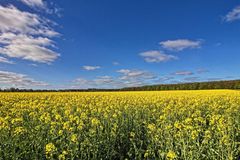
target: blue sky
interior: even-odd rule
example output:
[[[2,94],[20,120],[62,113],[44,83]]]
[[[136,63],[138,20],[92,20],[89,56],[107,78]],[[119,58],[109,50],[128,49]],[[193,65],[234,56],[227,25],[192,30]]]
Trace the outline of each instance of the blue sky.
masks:
[[[239,79],[240,57],[240,2],[236,0],[223,0],[201,1],[155,0],[151,1],[143,0],[130,0],[112,1],[108,0],[96,1],[71,1],[61,0],[55,1],[45,0],[0,0],[0,88],[10,87],[29,88],[45,88],[49,89],[56,88],[118,88],[151,84],[176,83],[215,80]]]

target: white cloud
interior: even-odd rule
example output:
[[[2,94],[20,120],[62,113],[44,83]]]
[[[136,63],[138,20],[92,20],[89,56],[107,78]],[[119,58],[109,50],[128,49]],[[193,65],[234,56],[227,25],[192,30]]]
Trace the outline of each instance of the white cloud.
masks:
[[[120,80],[119,82],[118,79],[115,79],[109,76],[102,76],[91,80],[83,78],[79,78],[75,80],[74,81],[72,87],[73,88],[79,88],[83,89],[92,88],[109,88],[107,89],[116,88],[121,88],[122,84]]]
[[[123,75],[119,78],[122,80],[129,80],[127,81],[132,80],[147,79],[151,79],[155,78],[155,75],[153,73],[145,71],[139,70],[134,70],[124,69],[120,69],[122,70],[118,70],[117,72],[122,74]]]
[[[48,84],[44,82],[38,81],[35,80],[31,78],[24,74],[17,73],[5,71],[0,71],[0,86],[9,87],[18,87],[23,88],[40,87],[48,86]]]
[[[89,83],[91,86],[90,81],[86,80],[88,79],[80,78],[78,78],[72,82],[74,82],[74,85],[72,86],[80,86],[82,88],[89,88]]]
[[[117,71],[118,73],[122,73],[121,74],[118,78],[122,83],[122,86],[125,87],[141,86],[144,85],[151,83],[157,76],[154,74],[150,72],[142,70],[132,70],[126,69],[122,69]]]
[[[176,75],[180,75],[184,76],[189,75],[193,75],[194,73],[190,71],[178,71],[172,74]]]
[[[5,55],[9,57],[20,58],[27,60],[44,63],[49,63],[54,61],[59,55],[59,54],[47,48],[47,46],[54,46],[52,41],[50,39],[42,37],[36,37],[20,34],[9,33],[5,33],[0,35],[0,43],[5,45],[3,46],[5,47],[0,48],[0,53]]]
[[[7,58],[0,56],[0,63],[3,63],[14,64],[14,62],[7,59]]]
[[[45,6],[44,2],[42,1],[44,0],[19,0],[21,1],[27,5],[31,7],[37,7],[44,8]]]
[[[19,58],[32,61],[43,63],[51,63],[60,55],[50,48],[54,48],[54,42],[48,38],[60,35],[50,27],[53,23],[50,20],[42,18],[35,14],[18,10],[16,7],[12,6],[4,7],[0,5],[0,53],[9,57]]]
[[[165,49],[176,51],[183,51],[181,50],[192,48],[192,49],[195,48],[200,48],[201,46],[201,41],[198,40],[196,41],[185,39],[178,39],[176,40],[169,40],[160,42],[159,44]]]
[[[0,20],[1,18],[0,25],[0,31],[3,32],[11,31],[12,32],[17,32],[26,33],[30,31],[32,33],[36,32],[36,29],[32,27],[37,26],[41,24],[40,20],[41,21],[37,15],[26,12],[23,12],[17,9],[16,7],[12,6],[4,7],[0,5]]]
[[[119,65],[120,65],[120,63],[115,61],[116,62],[111,63],[116,66]]]
[[[159,51],[151,50],[153,51],[149,51],[141,53],[140,52],[140,56],[142,56],[146,62],[153,63],[164,62],[172,60],[174,60],[179,59],[176,56],[165,54]]]
[[[231,22],[232,21],[239,20],[240,18],[240,6],[238,6],[236,7],[225,16],[224,19],[226,22]]]
[[[123,69],[116,71],[119,73],[126,74],[127,74],[131,71],[128,69]]]
[[[97,84],[108,83],[109,84],[113,82],[114,81],[111,76],[101,76],[94,80],[96,83]]]
[[[1,18],[0,25],[0,32],[4,32],[2,33],[9,32],[20,33],[25,34],[38,35],[42,35],[51,37],[54,36],[59,35],[59,33],[58,33],[49,27],[49,24],[54,23],[49,20],[41,17],[35,14],[23,11],[18,10],[17,8],[11,5],[7,7],[4,7],[0,5],[0,20]]]
[[[48,1],[42,0],[18,0],[20,1],[31,8],[32,8],[38,11],[43,11],[48,14],[53,14],[59,16],[57,17],[61,17],[62,16],[60,12],[63,10],[61,9],[60,8],[56,6],[56,4],[52,2],[48,3],[46,2]]]
[[[84,66],[82,67],[84,70],[91,71],[96,70],[102,68],[99,66]]]
[[[108,89],[114,88],[133,87],[138,86],[142,86],[147,84],[151,84],[151,80],[152,81],[157,77],[153,73],[145,71],[139,70],[132,70],[126,69],[122,69],[117,71],[120,75],[116,77],[106,76],[102,76],[94,78],[96,79],[91,79],[91,80],[83,78],[79,78],[73,81],[72,89],[73,88],[80,88],[84,89],[89,88],[110,88]]]

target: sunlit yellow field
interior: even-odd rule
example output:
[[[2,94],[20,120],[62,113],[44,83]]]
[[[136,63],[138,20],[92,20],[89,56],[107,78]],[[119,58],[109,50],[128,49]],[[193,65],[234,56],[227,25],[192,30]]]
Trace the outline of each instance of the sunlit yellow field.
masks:
[[[240,155],[240,91],[220,90],[214,91],[166,91],[144,92],[91,92],[71,93],[67,92],[55,93],[0,93],[0,159],[114,159],[190,159],[194,160],[199,159],[238,159]]]

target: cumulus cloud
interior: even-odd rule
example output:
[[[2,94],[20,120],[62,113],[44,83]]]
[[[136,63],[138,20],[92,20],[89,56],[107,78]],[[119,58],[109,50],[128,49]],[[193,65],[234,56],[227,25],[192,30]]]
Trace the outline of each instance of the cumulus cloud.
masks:
[[[3,63],[14,64],[14,62],[7,59],[7,58],[0,56],[0,63]]]
[[[54,42],[49,38],[60,35],[50,27],[54,23],[49,20],[41,17],[35,14],[19,10],[15,7],[11,5],[6,7],[0,5],[0,53],[9,57],[19,58],[21,59],[33,61],[43,63],[50,63],[54,61],[60,55],[53,50],[54,46]]]
[[[158,44],[160,44],[162,48],[169,50],[176,51],[181,51],[185,49],[189,49],[189,48],[191,49],[196,48],[200,48],[201,46],[201,41],[198,40],[196,41],[185,39],[179,39],[175,40],[171,40],[163,41]]]
[[[102,68],[99,66],[84,66],[82,67],[84,70],[91,71],[96,70]]]
[[[237,20],[239,20],[240,18],[240,6],[238,6],[234,8],[225,16],[224,17],[223,19],[227,22],[231,22]]]
[[[44,18],[42,18],[36,14],[31,13],[23,11],[21,11],[12,5],[5,7],[0,5],[0,20],[1,18],[0,25],[0,31],[3,32],[10,32],[26,34],[38,35],[42,35],[51,37],[55,36],[59,34],[51,28],[50,29],[49,24],[54,23],[49,20]]]
[[[45,2],[44,4],[43,0],[19,0],[22,2],[27,5],[31,7],[37,7],[44,8],[45,6]]]
[[[190,71],[178,71],[172,74],[175,75],[181,75],[182,76],[193,75],[194,73]]]
[[[9,57],[19,58],[32,61],[44,63],[49,63],[54,61],[59,55],[59,54],[47,48],[47,46],[54,46],[52,41],[50,39],[42,37],[36,37],[36,38],[32,36],[22,34],[8,33],[4,33],[0,35],[0,43],[6,46],[0,48],[0,53],[1,53]]]
[[[0,71],[0,85],[2,86],[15,87],[26,88],[37,87],[41,87],[45,86],[45,88],[48,84],[44,82],[34,80],[34,79],[27,76],[28,75],[12,72],[4,71]]]
[[[139,54],[139,55],[143,57],[146,62],[153,63],[165,62],[167,61],[179,59],[176,56],[165,54],[160,51],[153,50],[151,51],[143,52]]]

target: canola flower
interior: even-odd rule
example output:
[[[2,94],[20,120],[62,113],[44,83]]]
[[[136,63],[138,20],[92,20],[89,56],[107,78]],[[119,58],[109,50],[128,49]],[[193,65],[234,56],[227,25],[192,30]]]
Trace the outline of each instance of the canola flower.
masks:
[[[208,90],[204,91],[161,91],[139,92],[84,92],[76,93],[72,92],[42,93],[0,93],[0,160],[11,159],[57,159],[61,160],[68,159],[177,159],[193,159],[195,160],[206,159],[212,160],[239,159],[240,155],[240,91],[226,90]]]
[[[59,160],[65,160],[68,153],[66,152],[68,151],[63,151],[58,157]]]
[[[176,158],[177,157],[174,151],[170,150],[167,154],[167,159],[172,160]]]
[[[77,142],[77,135],[75,134],[74,133],[71,137],[71,141],[75,143]]]
[[[46,157],[50,159],[51,157],[52,159],[53,155],[57,150],[57,149],[53,143],[48,143],[45,147],[45,149]]]

